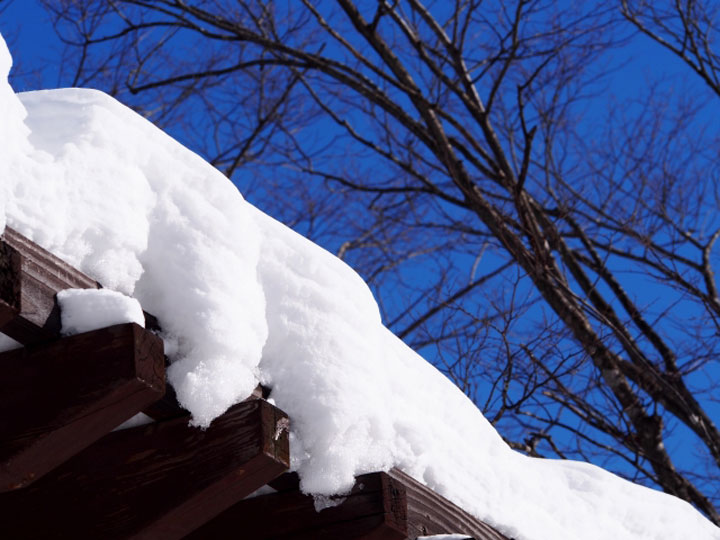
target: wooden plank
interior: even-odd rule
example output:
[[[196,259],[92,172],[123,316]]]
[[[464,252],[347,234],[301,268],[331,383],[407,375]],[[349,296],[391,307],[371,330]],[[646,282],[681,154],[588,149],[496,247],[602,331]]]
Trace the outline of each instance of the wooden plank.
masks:
[[[22,344],[31,344],[58,338],[61,327],[60,314],[55,297],[58,291],[70,288],[102,288],[101,284],[81,272],[9,227],[6,227],[0,239],[0,330]],[[150,330],[159,330],[159,325],[155,316],[145,312],[145,327]]]
[[[102,288],[101,284],[84,274],[11,228],[7,227],[0,238],[0,331],[23,344],[35,344],[57,339],[60,335],[61,325],[60,312],[56,300],[57,292],[69,288]],[[155,419],[177,418],[188,413],[177,403],[175,395],[168,385],[169,393],[143,412]],[[146,330],[160,331],[157,317],[144,311]]]
[[[59,335],[60,327],[59,310],[55,301],[55,294],[61,290],[69,288],[99,288],[100,284],[7,226],[0,239],[0,321],[2,332],[23,344],[32,343],[55,338]]]
[[[163,395],[165,387],[163,344],[159,338],[132,322],[64,338],[46,344],[18,349],[0,354],[3,375],[0,379],[0,492],[22,487],[34,481],[98,439]]]
[[[284,540],[336,540],[341,538],[345,540],[361,539],[368,540],[404,540],[407,536],[405,526],[405,494],[402,485],[382,472],[360,476],[350,494],[339,505],[316,511],[313,498],[300,493],[296,475],[285,475],[271,484],[279,492],[246,499],[235,505],[187,537],[187,540],[218,540],[228,538],[229,532],[238,531],[242,538]]]
[[[284,413],[263,400],[251,400],[234,406],[205,430],[189,427],[187,418],[165,421],[111,433],[26,489],[0,495],[0,521],[4,537],[16,539],[77,538],[117,538],[174,539],[182,537],[285,471],[289,465],[288,419]]]
[[[423,535],[463,533],[477,540],[509,540],[490,526],[478,520],[400,471],[395,469],[387,473],[375,473],[359,476],[353,489],[347,498],[337,506],[316,512],[312,498],[300,492],[296,474],[285,474],[269,484],[279,492],[243,500],[190,535],[187,540],[221,539],[227,538],[228,531],[242,530],[244,537],[256,539],[290,540],[377,539],[413,539]]]
[[[408,528],[409,538],[420,536],[440,534],[466,534],[476,540],[511,540],[489,525],[471,515],[401,471],[393,468],[387,475],[403,485],[406,491],[408,510]]]
[[[18,316],[20,303],[19,298],[20,293],[19,282],[16,276],[20,275],[21,263],[21,259],[17,251],[10,246],[0,236],[0,329],[4,327]]]

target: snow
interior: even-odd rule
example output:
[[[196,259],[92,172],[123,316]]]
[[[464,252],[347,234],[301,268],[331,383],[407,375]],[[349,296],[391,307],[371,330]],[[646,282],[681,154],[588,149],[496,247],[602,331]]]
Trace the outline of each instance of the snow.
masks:
[[[11,155],[18,155],[27,153],[30,149],[28,138],[29,130],[23,121],[26,115],[25,111],[20,102],[15,97],[14,92],[8,82],[7,77],[12,66],[12,58],[5,44],[3,37],[0,34],[0,146],[3,157]],[[0,187],[0,231],[5,228],[5,205],[10,195],[7,184],[3,181]],[[15,171],[3,158],[0,162],[0,179],[10,178]]]
[[[67,289],[56,294],[61,313],[62,334],[69,335],[85,332],[118,324],[132,322],[144,327],[145,321],[143,311],[137,299],[129,297],[121,293],[107,289]]]
[[[174,361],[168,374],[182,404],[193,413],[196,424],[203,426],[251,392],[257,384],[257,367],[267,335],[264,295],[257,278],[260,234],[240,193],[223,175],[145,120],[102,93],[89,90],[65,89],[22,94],[19,99],[4,91],[6,101],[11,98],[17,120],[28,114],[17,130],[19,138],[29,130],[27,149],[2,149],[2,160],[13,172],[3,175],[4,209],[1,220],[102,283],[106,287],[137,298],[145,309],[161,319],[166,347]],[[0,89],[10,88],[3,76]]]
[[[268,485],[264,485],[259,488],[245,497],[245,499],[249,499],[261,496],[277,493],[277,490]]]
[[[149,424],[155,422],[152,418],[144,413],[140,412],[135,415],[116,427],[113,431],[122,430]]]
[[[317,513],[329,508],[333,508],[342,505],[345,501],[347,497],[334,495],[329,496],[325,495],[314,495],[314,508]]]
[[[21,344],[8,336],[4,334],[0,333],[0,352],[4,352],[22,347],[22,344]]]
[[[170,361],[169,377],[182,404],[192,412],[194,425],[204,427],[233,404],[248,396],[259,380],[272,388],[271,399],[291,417],[291,462],[301,479],[302,490],[315,494],[321,506],[346,494],[358,474],[398,467],[478,517],[519,539],[677,539],[720,540],[720,530],[682,500],[628,482],[590,464],[529,458],[511,450],[473,404],[453,384],[383,327],[376,303],[363,280],[344,263],[251,206],[221,173],[109,96],[93,90],[65,89],[15,95],[5,79],[12,61],[0,39],[0,196],[0,228],[9,225],[116,292],[135,297],[145,310],[158,316]],[[89,312],[126,320],[134,309],[124,297],[94,291],[87,298],[73,291],[61,295],[64,329],[87,328]]]
[[[415,539],[417,540],[472,540],[472,538],[466,535],[460,534],[440,534],[438,535],[424,536],[420,536]]]

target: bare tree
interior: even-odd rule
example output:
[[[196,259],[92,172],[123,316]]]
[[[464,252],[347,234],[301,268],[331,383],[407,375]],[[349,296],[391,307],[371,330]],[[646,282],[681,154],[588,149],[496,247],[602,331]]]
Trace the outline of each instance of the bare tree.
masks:
[[[67,48],[64,66],[68,83],[103,88],[172,132],[232,178],[253,201],[348,260],[374,288],[388,326],[437,365],[476,401],[512,446],[532,455],[590,460],[687,500],[720,525],[720,432],[711,417],[718,412],[720,306],[714,272],[718,259],[713,247],[720,234],[717,129],[705,116],[718,102],[717,17],[704,2],[676,3],[660,8],[656,2],[560,3],[547,0],[423,2],[419,0],[296,2],[201,0],[53,0],[45,3]],[[602,97],[617,52],[635,31],[644,33],[680,59],[704,84],[691,95],[669,94],[661,83],[610,107]]]

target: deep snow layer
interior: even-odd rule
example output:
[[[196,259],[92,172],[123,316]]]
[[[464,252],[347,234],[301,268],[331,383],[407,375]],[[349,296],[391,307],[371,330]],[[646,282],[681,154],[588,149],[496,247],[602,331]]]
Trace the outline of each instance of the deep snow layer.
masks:
[[[115,100],[95,90],[66,89],[15,95],[6,81],[11,59],[0,37],[0,229],[11,226],[109,287],[139,300],[144,309],[158,316],[173,363],[169,375],[183,405],[193,413],[195,423],[204,427],[229,406],[247,396],[259,379],[273,388],[271,398],[291,416],[292,467],[299,472],[305,491],[326,495],[341,493],[352,485],[354,475],[397,466],[482,519],[518,539],[720,539],[720,531],[684,501],[633,484],[589,464],[528,458],[510,450],[473,404],[443,376],[382,326],[375,301],[363,281],[345,264],[245,202],[232,184],[207,163]]]

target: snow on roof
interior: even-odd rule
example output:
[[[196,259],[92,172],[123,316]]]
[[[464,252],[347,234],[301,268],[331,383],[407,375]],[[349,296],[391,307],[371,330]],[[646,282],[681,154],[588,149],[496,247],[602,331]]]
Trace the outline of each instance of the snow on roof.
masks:
[[[106,327],[122,323],[133,322],[145,328],[145,319],[141,305],[137,300],[110,289],[67,289],[57,293],[57,301],[61,314],[62,333],[68,335],[76,334]]]
[[[292,418],[291,459],[304,491],[325,496],[349,490],[356,474],[398,467],[473,514],[517,539],[720,539],[720,531],[684,501],[626,481],[595,466],[579,462],[533,459],[512,451],[474,405],[452,383],[383,327],[373,296],[362,280],[344,263],[248,204],[221,173],[113,98],[93,90],[65,89],[15,95],[6,80],[11,58],[0,37],[0,231],[6,223],[113,290],[133,296],[160,321],[173,363],[168,374],[182,404],[192,412],[195,425],[206,426],[231,405],[248,396],[259,380],[272,388],[271,399]]]

